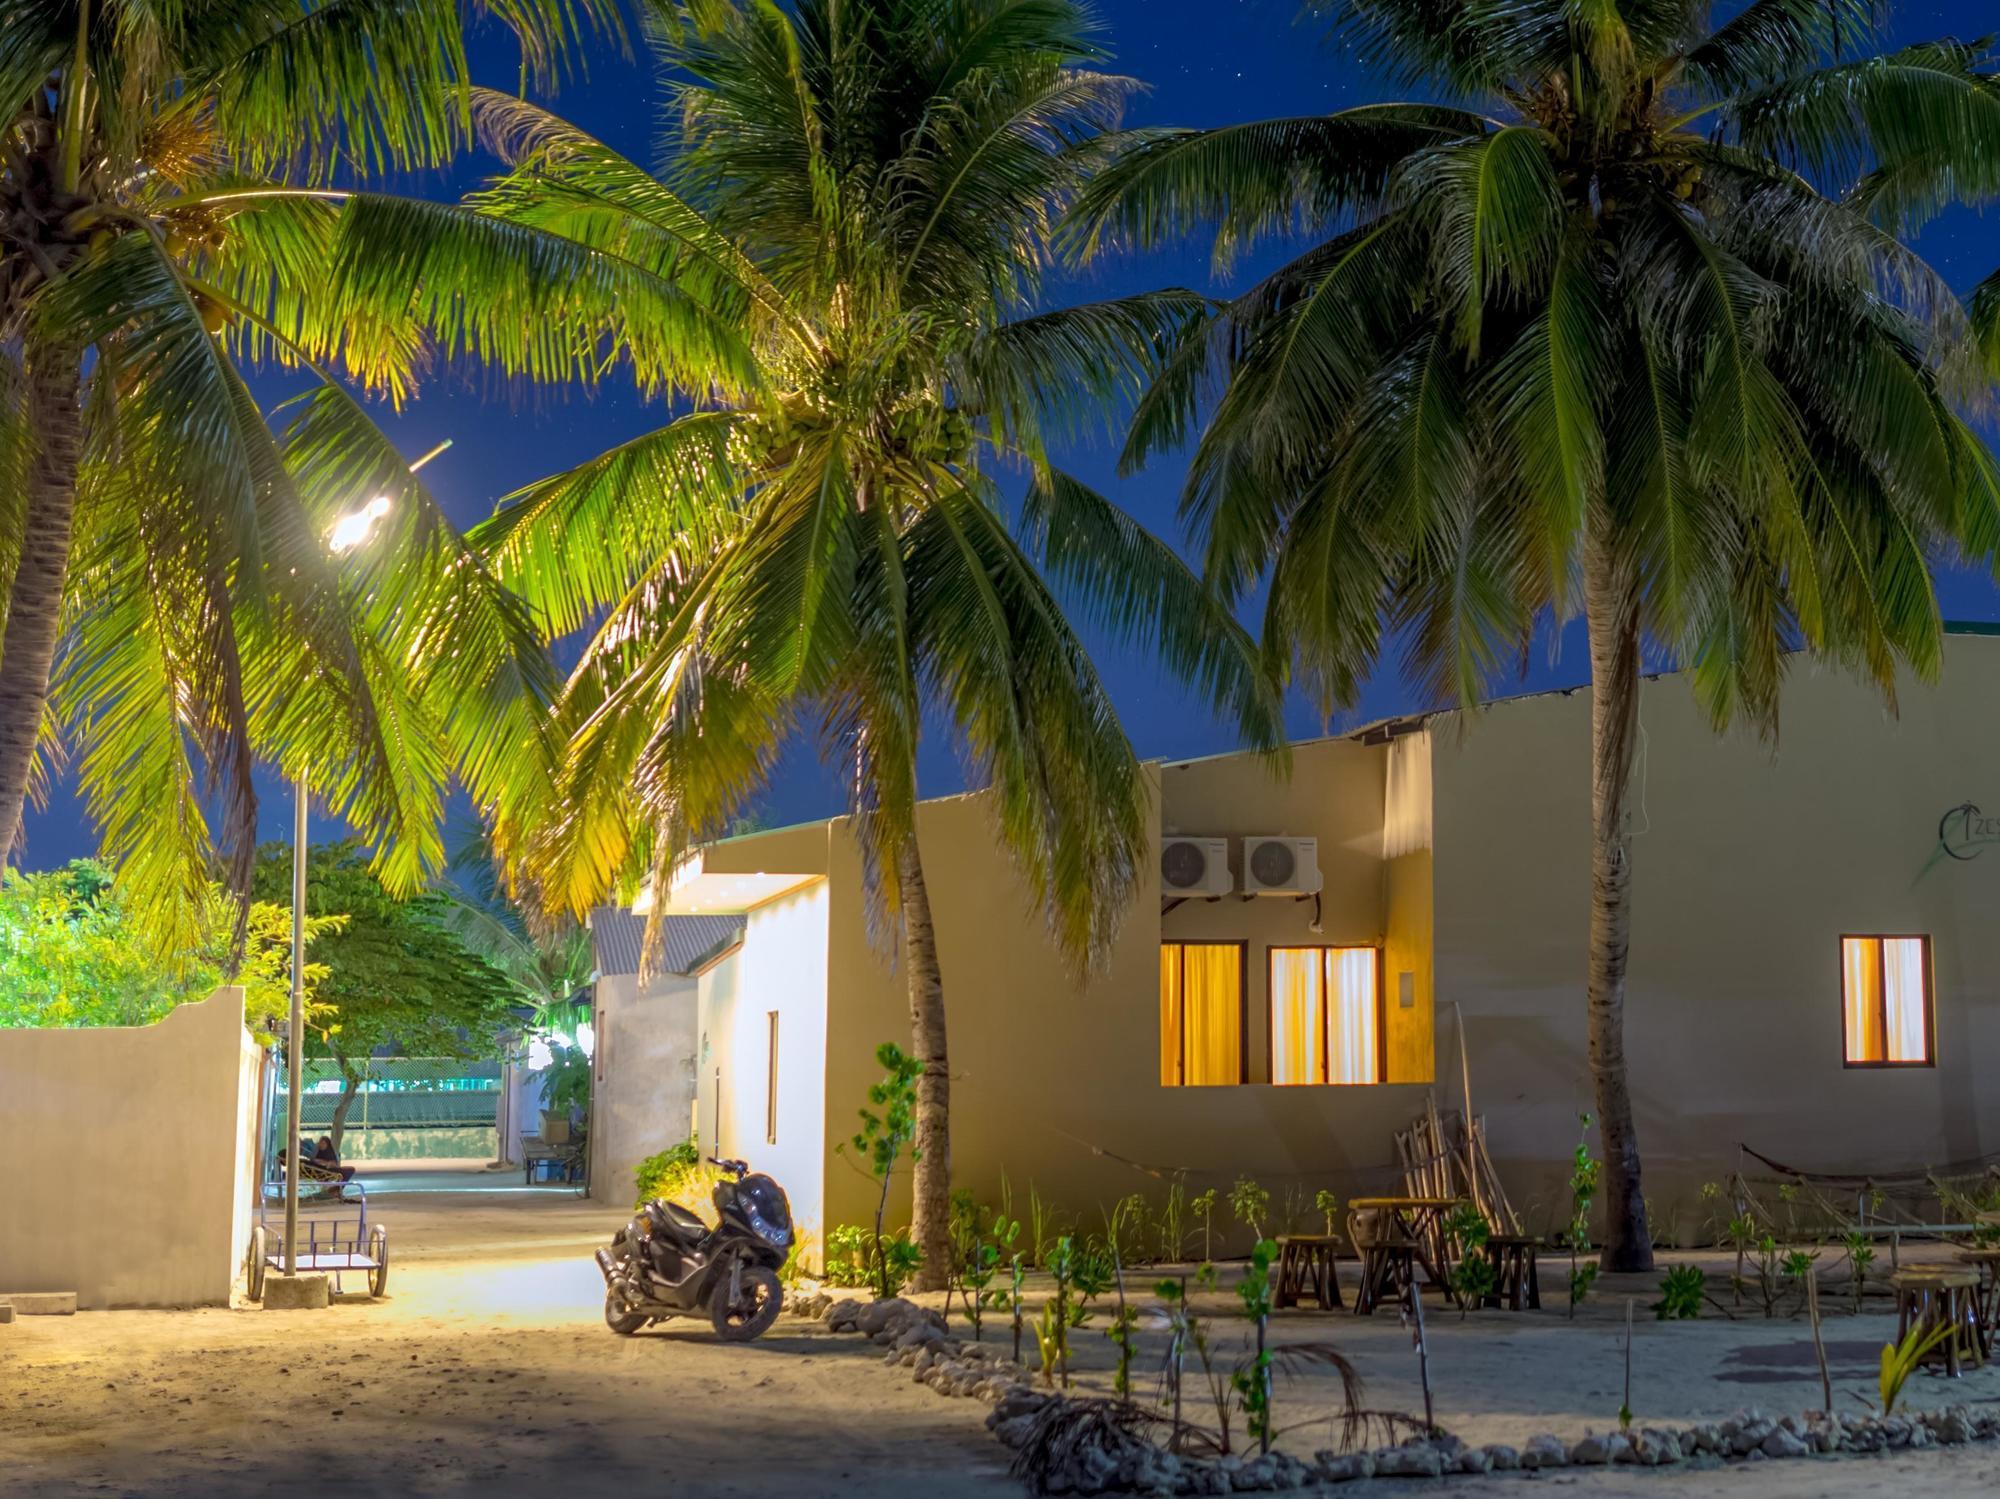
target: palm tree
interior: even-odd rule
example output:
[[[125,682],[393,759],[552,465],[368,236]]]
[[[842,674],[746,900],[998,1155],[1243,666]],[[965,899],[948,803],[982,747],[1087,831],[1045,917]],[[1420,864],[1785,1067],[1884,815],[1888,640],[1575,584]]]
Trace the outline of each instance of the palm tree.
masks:
[[[728,356],[677,325],[664,352],[647,342],[661,328],[615,315],[631,279],[582,249],[462,211],[336,187],[377,170],[438,164],[471,138],[470,91],[456,0],[234,0],[161,8],[129,0],[21,0],[0,25],[0,860],[14,847],[41,751],[74,755],[87,805],[151,935],[168,952],[188,949],[214,857],[203,794],[220,792],[222,864],[240,898],[254,860],[255,757],[305,778],[377,848],[378,871],[402,892],[443,861],[439,824],[447,778],[456,773],[503,827],[508,785],[531,780],[554,677],[527,617],[491,580],[366,413],[360,394],[402,400],[425,362],[473,352],[520,376],[563,380],[627,356],[645,379],[683,371],[682,338],[697,340],[704,372]],[[534,0],[501,8],[535,74],[560,72],[586,26],[611,15],[594,1]],[[320,542],[333,516],[378,493],[392,499],[394,519],[363,565],[335,574]],[[292,371],[306,387],[274,433],[244,384],[251,363]],[[411,215],[435,225],[420,264],[393,237]]]
[[[1265,651],[1329,707],[1349,701],[1388,643],[1423,690],[1466,703],[1526,644],[1538,616],[1585,618],[1594,695],[1587,1043],[1607,1175],[1607,1267],[1644,1268],[1651,1257],[1623,1038],[1632,890],[1628,811],[1643,646],[1678,662],[1717,729],[1739,719],[1775,735],[1780,684],[1792,646],[1866,673],[1892,700],[1899,663],[1928,680],[1939,671],[1941,627],[1929,563],[1947,545],[1990,559],[2000,536],[2000,469],[1963,416],[1985,394],[1964,307],[1921,260],[1836,188],[1903,166],[1991,176],[2000,148],[1978,50],[1947,42],[1870,55],[1875,8],[1865,0],[1755,0],[1715,26],[1706,0],[1330,0],[1314,5],[1364,57],[1435,102],[1385,103],[1317,117],[1127,136],[1118,166],[1094,180],[1071,224],[1078,255],[1217,224],[1217,257],[1297,227],[1320,241],[1247,291],[1181,348],[1139,409],[1126,459],[1135,464],[1201,426],[1183,501],[1216,588],[1233,601],[1266,578]]]
[[[1133,85],[1094,69],[1101,54],[1089,12],[1068,0],[803,0],[790,12],[746,1],[665,7],[651,38],[668,73],[675,150],[663,181],[532,107],[490,96],[481,102],[488,133],[518,167],[481,197],[486,212],[598,247],[673,280],[747,328],[756,366],[737,398],[701,397],[658,430],[513,495],[472,537],[556,636],[593,627],[559,709],[574,733],[532,865],[550,899],[581,912],[638,859],[658,883],[690,844],[720,832],[764,777],[788,727],[811,725],[848,768],[858,831],[884,911],[897,913],[919,1080],[914,1231],[934,1280],[946,1266],[949,1077],[942,975],[917,833],[917,747],[924,730],[951,732],[992,793],[999,831],[1064,949],[1083,963],[1108,943],[1148,848],[1146,783],[1090,661],[1030,554],[1092,601],[1093,618],[1111,633],[1157,638],[1168,660],[1272,744],[1280,731],[1247,636],[1209,602],[1189,569],[1114,506],[1050,464],[1044,438],[1135,392],[1161,341],[1201,305],[1183,292],[1027,314],[1047,263],[1047,231],[1097,158],[1097,138]],[[1026,467],[1025,543],[1009,530],[989,458]]]

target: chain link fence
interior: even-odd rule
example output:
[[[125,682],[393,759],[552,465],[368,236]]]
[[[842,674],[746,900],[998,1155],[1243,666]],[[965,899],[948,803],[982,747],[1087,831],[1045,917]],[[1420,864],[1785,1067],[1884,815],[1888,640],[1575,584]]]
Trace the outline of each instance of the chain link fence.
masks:
[[[493,1158],[497,1150],[497,1122],[502,1082],[502,1063],[437,1057],[372,1058],[347,1110],[340,1152],[345,1161],[396,1159]],[[301,1102],[301,1133],[308,1141],[330,1133],[346,1084],[332,1060],[308,1059],[305,1064]],[[272,1114],[275,1132],[282,1135],[288,1102],[285,1074],[279,1069]]]

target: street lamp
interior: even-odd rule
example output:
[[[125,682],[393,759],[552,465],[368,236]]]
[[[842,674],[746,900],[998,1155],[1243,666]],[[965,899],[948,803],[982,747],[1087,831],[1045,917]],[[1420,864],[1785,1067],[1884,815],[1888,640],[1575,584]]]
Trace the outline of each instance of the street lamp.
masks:
[[[298,1269],[297,1241],[304,1042],[304,910],[306,891],[308,827],[307,822],[308,792],[303,773],[295,781],[295,807],[290,1014],[287,1042],[287,1101],[285,1231],[284,1259],[286,1276],[296,1276]],[[388,497],[379,494],[359,509],[338,518],[327,535],[328,549],[336,558],[363,546],[394,505]],[[413,473],[451,446],[446,439],[407,467]]]
[[[287,1102],[285,1232],[285,1274],[295,1276],[298,1271],[297,1227],[302,1107],[304,1025],[304,911],[307,878],[308,792],[303,774],[295,780],[295,809],[292,917],[290,1014],[287,1038]],[[393,505],[386,496],[376,496],[363,507],[338,518],[328,536],[328,549],[337,557],[361,547]]]

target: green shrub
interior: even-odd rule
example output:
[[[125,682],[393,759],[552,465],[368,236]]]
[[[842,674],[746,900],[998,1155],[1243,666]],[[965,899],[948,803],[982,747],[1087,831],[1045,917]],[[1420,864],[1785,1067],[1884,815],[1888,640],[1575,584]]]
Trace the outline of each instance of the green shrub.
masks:
[[[642,1206],[656,1198],[671,1198],[683,1185],[685,1181],[702,1163],[699,1147],[695,1139],[691,1137],[641,1161],[635,1171],[636,1206]]]
[[[1698,1265],[1678,1265],[1668,1269],[1660,1284],[1661,1299],[1651,1305],[1651,1309],[1658,1320],[1690,1320],[1698,1317],[1705,1297],[1705,1274]]]
[[[824,1281],[831,1286],[872,1288],[879,1292],[885,1283],[893,1295],[913,1276],[923,1261],[920,1247],[910,1241],[906,1230],[883,1234],[879,1241],[886,1266],[878,1269],[876,1258],[877,1237],[872,1227],[850,1224],[833,1227],[826,1236]]]

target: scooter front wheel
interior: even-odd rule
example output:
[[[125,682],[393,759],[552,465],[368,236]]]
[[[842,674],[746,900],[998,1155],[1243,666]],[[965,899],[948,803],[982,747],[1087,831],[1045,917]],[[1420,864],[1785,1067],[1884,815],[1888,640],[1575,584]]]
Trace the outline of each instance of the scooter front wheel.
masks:
[[[651,1320],[647,1313],[632,1310],[614,1287],[607,1291],[604,1314],[606,1323],[610,1330],[622,1336],[630,1336],[642,1329]]]
[[[730,1278],[726,1275],[719,1278],[711,1300],[712,1321],[717,1336],[726,1341],[749,1341],[766,1332],[775,1320],[782,1304],[782,1289],[776,1274],[770,1268],[745,1266],[739,1274],[739,1297],[732,1303],[730,1296]]]

